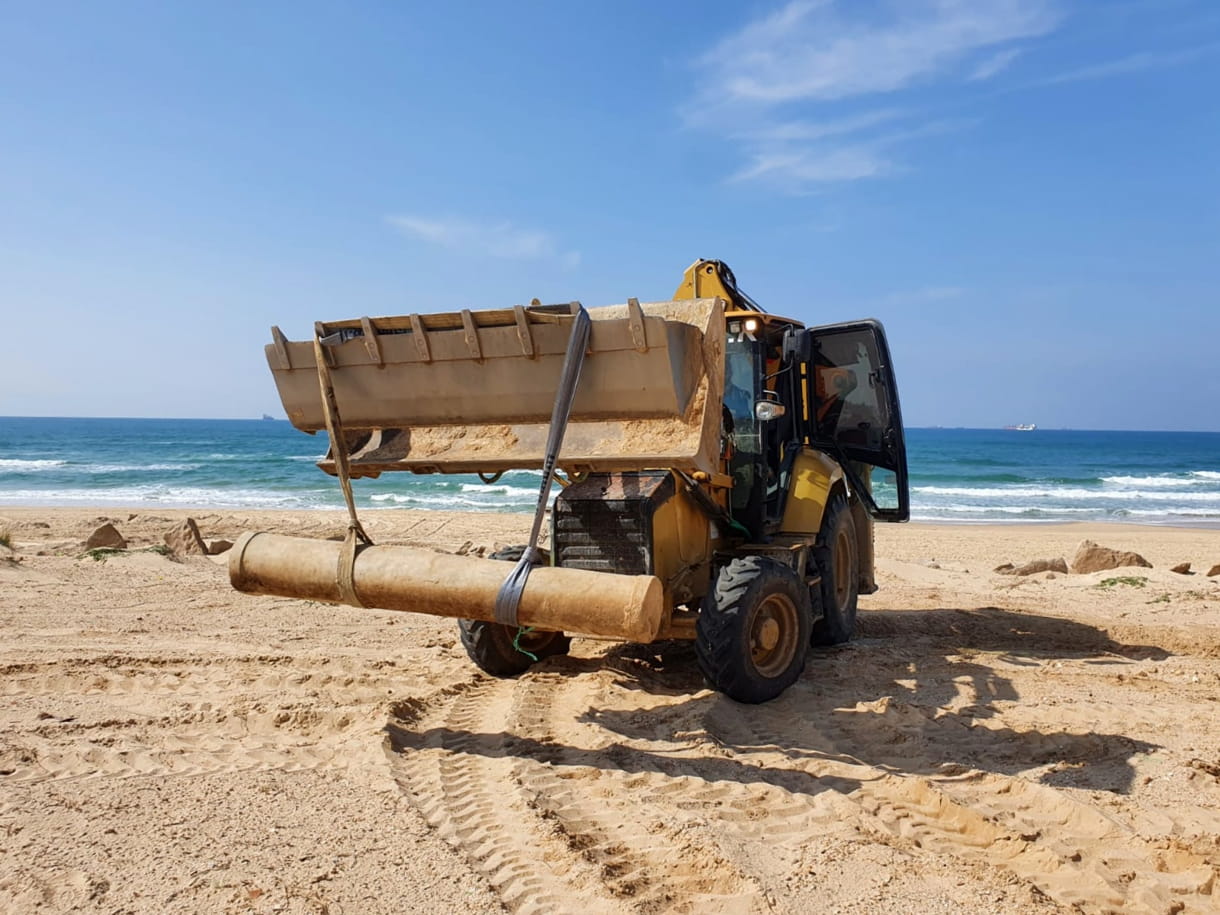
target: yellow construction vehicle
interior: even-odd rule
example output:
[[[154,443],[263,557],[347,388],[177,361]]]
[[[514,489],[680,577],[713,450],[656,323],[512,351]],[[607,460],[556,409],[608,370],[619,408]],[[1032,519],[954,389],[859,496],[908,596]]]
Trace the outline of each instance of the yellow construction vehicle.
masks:
[[[694,638],[699,665],[710,684],[739,702],[764,702],[780,694],[800,676],[809,646],[843,643],[855,633],[858,594],[874,591],[873,521],[907,521],[909,502],[903,428],[888,346],[880,323],[870,320],[815,327],[767,313],[739,289],[727,264],[701,259],[690,266],[672,300],[586,309],[576,303],[317,323],[312,341],[293,342],[274,327],[266,354],[288,417],[299,430],[328,433],[331,447],[320,467],[339,477],[351,518],[344,543],[248,532],[230,554],[230,581],[240,590],[458,618],[463,645],[479,668],[498,676],[517,675],[547,656],[567,652],[571,634],[644,642]],[[487,560],[371,543],[360,524],[349,480],[394,471],[477,474],[488,483],[507,470],[540,469],[542,477],[530,543]],[[550,554],[536,548],[555,476],[564,487],[552,500]]]

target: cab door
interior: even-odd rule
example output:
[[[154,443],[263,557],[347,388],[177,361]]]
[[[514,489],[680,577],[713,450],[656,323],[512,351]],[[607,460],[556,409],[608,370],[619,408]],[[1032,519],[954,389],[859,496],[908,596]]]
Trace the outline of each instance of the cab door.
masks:
[[[906,451],[898,394],[889,350],[881,322],[868,320],[808,328],[810,346],[807,365],[810,443],[839,460],[853,488],[871,515],[879,521],[908,521],[910,512]]]

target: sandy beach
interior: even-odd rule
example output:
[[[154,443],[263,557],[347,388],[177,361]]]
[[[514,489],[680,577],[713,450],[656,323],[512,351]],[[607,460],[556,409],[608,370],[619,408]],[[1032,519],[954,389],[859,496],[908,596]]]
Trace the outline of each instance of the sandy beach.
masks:
[[[1195,913],[1220,911],[1220,579],[1220,531],[1118,525],[878,526],[879,593],[863,598],[859,640],[812,654],[799,684],[767,706],[742,707],[704,688],[687,643],[640,647],[576,639],[571,656],[548,660],[518,680],[492,680],[468,663],[450,620],[239,594],[229,588],[224,555],[179,561],[146,549],[189,514],[209,540],[256,529],[323,537],[343,533],[342,513],[5,508],[0,523],[12,546],[0,552],[0,912],[510,912]],[[530,522],[524,515],[386,511],[364,514],[373,539],[455,550],[521,542]],[[1071,556],[1082,539],[1142,554],[1153,568],[1015,577],[991,571],[1002,563]],[[107,519],[130,541],[126,554],[83,557],[84,539]]]

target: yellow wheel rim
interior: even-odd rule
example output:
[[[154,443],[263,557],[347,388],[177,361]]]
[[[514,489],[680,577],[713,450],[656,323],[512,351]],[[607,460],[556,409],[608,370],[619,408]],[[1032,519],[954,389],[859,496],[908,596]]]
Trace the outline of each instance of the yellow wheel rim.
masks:
[[[834,544],[834,553],[833,562],[836,609],[841,613],[845,613],[850,599],[851,589],[853,543],[848,531],[842,528],[837,533]]]
[[[761,676],[771,678],[779,676],[789,667],[799,648],[799,612],[794,602],[785,594],[772,594],[765,598],[756,608],[751,618],[748,637],[752,663]]]

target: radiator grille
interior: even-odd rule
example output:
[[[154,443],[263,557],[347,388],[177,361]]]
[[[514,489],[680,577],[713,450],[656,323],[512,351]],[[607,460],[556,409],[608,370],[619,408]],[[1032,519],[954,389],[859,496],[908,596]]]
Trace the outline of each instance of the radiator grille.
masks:
[[[653,570],[652,543],[652,520],[655,512],[674,492],[672,477],[668,471],[646,471],[634,473],[611,473],[591,474],[586,480],[568,487],[556,497],[554,512],[553,540],[558,566],[624,574],[651,574]]]

